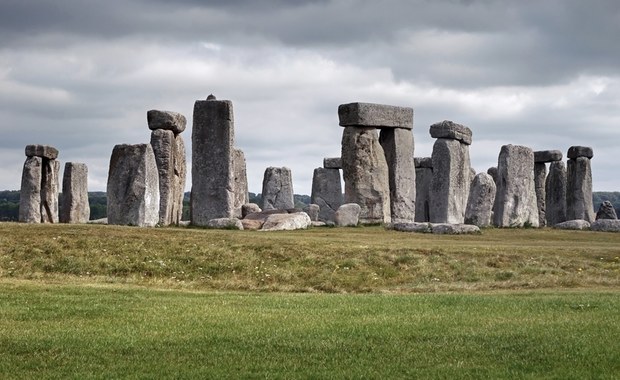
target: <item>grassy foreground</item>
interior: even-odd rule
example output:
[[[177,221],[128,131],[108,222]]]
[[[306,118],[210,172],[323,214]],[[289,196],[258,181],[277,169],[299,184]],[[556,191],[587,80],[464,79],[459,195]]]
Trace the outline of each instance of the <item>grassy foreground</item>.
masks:
[[[539,292],[456,294],[361,295],[225,293],[153,290],[125,286],[45,285],[38,282],[0,281],[0,375],[3,379],[50,378],[180,378],[483,378],[502,379],[537,378],[577,379],[617,379],[620,374],[620,325],[618,317],[620,298],[616,292]]]

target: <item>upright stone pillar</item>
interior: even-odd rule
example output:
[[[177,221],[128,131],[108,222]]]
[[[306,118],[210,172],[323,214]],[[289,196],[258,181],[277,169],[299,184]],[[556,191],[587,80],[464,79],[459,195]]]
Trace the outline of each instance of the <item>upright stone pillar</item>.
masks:
[[[471,168],[469,150],[472,140],[472,132],[468,127],[448,121],[444,121],[430,126],[431,137],[437,138],[433,148],[432,157],[433,175],[430,191],[430,222],[441,223],[462,224],[464,220],[471,183]]]
[[[415,220],[415,175],[413,159],[413,136],[411,132],[413,125],[413,108],[367,103],[350,103],[340,105],[338,109],[339,125],[345,127],[342,142],[342,160],[346,203],[356,203],[361,206],[360,223],[390,223],[392,219],[405,222]],[[382,129],[381,143],[379,143],[375,129]]]
[[[546,209],[547,209],[546,203],[547,193],[546,185],[547,171],[546,163],[558,161],[562,160],[562,153],[557,150],[547,150],[545,151],[538,151],[534,152],[534,159],[535,163],[534,170],[534,178],[536,193],[539,217],[539,226],[543,227],[547,225]]]
[[[61,223],[87,223],[90,216],[90,209],[88,197],[88,170],[86,164],[82,163],[67,162],[64,169],[62,193],[62,205],[59,218]]]
[[[433,175],[432,157],[426,157],[420,158],[416,157],[414,160],[416,176],[416,193],[415,222],[430,222],[430,188]]]
[[[539,227],[538,209],[534,181],[534,153],[530,148],[522,146],[504,145],[501,149],[498,160],[498,182],[494,214],[494,224],[499,227],[520,227],[528,226]]]
[[[19,220],[23,222],[34,223],[58,223],[58,212],[59,172],[60,164],[56,159],[58,155],[58,150],[54,147],[43,145],[27,145],[25,151],[27,158],[24,167],[22,178],[22,186],[20,200],[20,205]]]
[[[470,191],[465,217],[465,223],[475,225],[479,227],[487,227],[491,225],[492,211],[496,194],[496,185],[491,175],[484,173],[479,173],[474,178]]]
[[[139,144],[133,145],[121,144],[114,147],[110,161],[107,188],[107,210],[108,224],[123,225],[132,225],[142,227],[154,227],[159,221],[159,208],[160,204],[159,189],[159,175],[154,153],[150,144]]]
[[[262,189],[263,211],[270,210],[285,210],[294,208],[294,196],[291,170],[286,167],[269,167],[265,170]]]
[[[593,156],[592,147],[573,146],[568,149],[567,182],[567,219],[570,220],[582,219],[591,222],[595,221],[595,215],[593,206],[592,191],[592,180],[591,165],[590,161]]]
[[[41,223],[41,194],[42,174],[43,158],[34,156],[27,158],[24,164],[22,175],[19,212],[19,221],[27,223]]]
[[[233,216],[237,218],[242,218],[242,205],[249,203],[249,198],[247,174],[246,163],[244,152],[241,149],[233,148],[234,186],[234,205]]]
[[[206,226],[209,220],[219,218],[231,218],[235,216],[234,152],[233,146],[234,140],[234,122],[232,101],[226,100],[216,100],[210,96],[211,100],[197,100],[194,105],[192,139],[192,183],[191,206],[191,224],[201,226]]]
[[[546,224],[549,226],[554,226],[557,224],[567,221],[566,212],[566,203],[567,175],[566,167],[560,156],[560,161],[551,162],[546,181]]]
[[[312,184],[311,203],[319,206],[319,211],[318,220],[325,222],[335,222],[335,214],[339,207],[343,204],[343,200],[340,170],[340,160],[338,163],[338,167],[334,167],[330,161],[326,158],[323,164],[328,163],[328,167],[314,169]]]

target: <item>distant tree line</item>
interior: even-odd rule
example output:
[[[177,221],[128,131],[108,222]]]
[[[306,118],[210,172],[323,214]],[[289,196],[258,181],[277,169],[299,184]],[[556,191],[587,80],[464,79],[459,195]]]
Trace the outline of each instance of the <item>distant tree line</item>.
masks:
[[[12,191],[6,190],[0,192],[0,221],[17,221],[19,214],[19,205],[20,191]],[[107,214],[107,197],[105,192],[89,192],[90,220],[105,218]],[[620,216],[620,192],[594,192],[593,197],[594,211],[596,212],[603,201],[609,201],[613,204],[617,214]],[[310,203],[310,196],[294,194],[295,208],[303,208]],[[189,220],[189,211],[190,193],[186,192],[184,197],[183,208],[183,220]],[[249,202],[258,204],[260,207],[262,204],[262,194],[249,192]]]

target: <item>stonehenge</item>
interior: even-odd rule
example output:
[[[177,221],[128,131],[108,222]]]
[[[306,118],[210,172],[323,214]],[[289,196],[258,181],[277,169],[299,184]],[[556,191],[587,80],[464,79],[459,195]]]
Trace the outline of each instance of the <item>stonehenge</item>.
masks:
[[[559,160],[550,163],[549,172],[546,179],[545,186],[546,193],[545,204],[546,226],[554,226],[560,223],[567,221],[566,207],[567,175],[566,166],[563,161]]]
[[[478,173],[472,182],[464,220],[465,224],[475,225],[479,227],[487,227],[492,225],[492,211],[496,194],[496,185],[491,175],[484,173]]]
[[[61,223],[84,223],[88,222],[90,214],[90,208],[88,198],[88,187],[87,183],[88,177],[88,169],[85,163],[66,162],[64,169],[61,198],[62,197],[59,219]]]
[[[534,178],[537,201],[539,217],[539,226],[543,227],[547,225],[547,193],[548,191],[552,192],[551,198],[557,198],[557,194],[562,192],[562,189],[556,188],[561,185],[563,189],[565,185],[552,183],[551,186],[555,186],[548,189],[547,178],[548,177],[546,164],[557,162],[562,160],[562,153],[557,150],[547,150],[545,151],[538,151],[534,152]],[[557,202],[555,202],[553,212],[557,213]]]
[[[416,186],[415,215],[414,222],[430,222],[430,187],[433,176],[433,165],[431,157],[415,157],[414,162],[416,177]]]
[[[593,151],[591,147],[573,146],[569,148],[567,155],[569,159],[567,165],[567,185],[566,200],[567,220],[585,220],[591,223],[595,220],[592,195],[592,185],[591,160],[593,156]]]
[[[335,213],[339,207],[343,204],[343,200],[340,169],[341,167],[341,162],[340,158],[334,159],[325,158],[323,168],[318,168],[314,169],[311,193],[311,203],[318,205],[318,220],[325,222],[335,222]]]
[[[59,177],[60,164],[56,159],[58,156],[58,150],[50,145],[36,145],[27,145],[25,149],[25,153],[27,157],[23,167],[20,195],[19,216],[18,221],[28,223],[59,223],[58,205]]]
[[[263,203],[262,208],[264,210],[282,210],[293,209],[295,205],[291,170],[286,167],[269,167],[265,170],[262,188],[262,199]]]

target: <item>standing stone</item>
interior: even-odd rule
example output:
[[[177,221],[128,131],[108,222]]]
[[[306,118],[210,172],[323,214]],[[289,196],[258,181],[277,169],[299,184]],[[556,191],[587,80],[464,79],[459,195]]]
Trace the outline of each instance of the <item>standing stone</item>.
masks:
[[[60,162],[54,159],[48,160],[43,158],[41,193],[41,223],[59,223],[59,203],[58,205],[59,184]]]
[[[107,208],[108,224],[144,226],[155,226],[159,221],[159,176],[155,157],[151,144],[139,144],[133,145],[121,144],[114,147],[111,158],[107,186]]]
[[[303,213],[304,212],[309,216],[311,221],[319,221],[320,206],[316,204],[312,203],[311,203],[303,209]]]
[[[591,148],[576,146],[569,148],[568,155],[569,158],[567,168],[567,220],[581,219],[592,223],[595,219],[592,195],[592,177],[590,160],[593,155]]]
[[[470,186],[470,166],[469,146],[453,139],[438,138],[434,145],[432,155],[433,175],[430,188],[430,222],[441,223],[462,224],[464,220]]]
[[[173,209],[175,206],[177,181],[175,181],[174,162],[177,155],[176,151],[177,145],[174,134],[171,130],[159,129],[154,129],[151,135],[151,145],[154,153],[159,175],[159,191],[160,195],[159,218],[160,225],[169,225],[175,222],[176,215],[173,216]]]
[[[414,158],[416,176],[415,179],[416,183],[415,222],[430,222],[430,188],[433,175],[432,161],[431,157],[425,157],[423,158]]]
[[[609,201],[604,201],[600,206],[598,211],[596,215],[596,220],[603,219],[614,219],[612,220],[618,219],[617,215],[612,203]]]
[[[554,226],[560,223],[567,221],[566,210],[566,200],[567,178],[566,166],[563,161],[555,161],[550,163],[549,172],[546,179],[546,200],[545,204],[546,208],[546,225],[550,226]]]
[[[186,151],[184,140],[180,134],[175,136],[176,150],[174,165],[174,179],[175,185],[173,198],[172,219],[172,224],[178,224],[181,222],[183,213],[183,204],[185,196],[185,189],[187,172]]]
[[[286,167],[269,167],[265,170],[263,182],[262,191],[263,210],[284,210],[294,208],[294,197],[291,170]]]
[[[537,201],[537,205],[539,217],[539,227],[544,227],[546,224],[546,183],[547,171],[545,163],[535,162],[534,167],[534,181]]]
[[[311,203],[318,205],[319,209],[318,220],[326,222],[335,220],[335,211],[342,205],[343,201],[340,170],[336,169],[320,168],[315,168],[313,175],[311,197]]]
[[[192,138],[192,183],[191,206],[191,224],[201,226],[206,226],[209,220],[220,218],[232,218],[235,214],[234,153],[233,149],[234,137],[234,122],[232,101],[226,100],[198,100],[194,104]]]
[[[360,223],[387,223],[391,222],[390,202],[389,179],[388,168],[384,152],[379,142],[376,129],[372,127],[346,127],[343,132],[342,143],[342,163],[345,186],[345,203],[357,203],[361,208],[359,219]]]
[[[475,225],[479,227],[486,227],[491,225],[492,211],[496,194],[496,187],[495,183],[490,175],[486,173],[479,173],[474,177],[470,191],[465,217],[465,223]]]
[[[498,160],[498,183],[494,214],[494,224],[499,227],[521,227],[526,226],[539,227],[539,222],[536,195],[534,181],[534,155],[532,150],[528,147],[512,145],[504,145],[501,149]]]
[[[392,222],[399,223],[413,222],[415,218],[415,209],[416,189],[414,155],[414,140],[412,131],[408,129],[398,128],[386,128],[381,130],[379,140],[384,151],[388,167],[390,195],[391,217]]]
[[[43,158],[36,156],[29,156],[25,161],[22,174],[19,211],[19,221],[27,223],[41,223],[41,192],[42,176]]]
[[[88,170],[86,164],[80,163],[66,162],[64,170],[62,192],[62,205],[59,218],[61,223],[87,223],[90,215],[90,210],[88,196]]]
[[[234,148],[233,151],[234,187],[234,216],[238,218],[242,216],[242,205],[249,203],[249,198],[247,174],[246,163],[244,152],[240,149]]]

